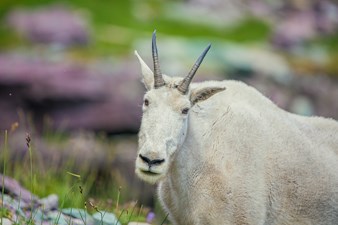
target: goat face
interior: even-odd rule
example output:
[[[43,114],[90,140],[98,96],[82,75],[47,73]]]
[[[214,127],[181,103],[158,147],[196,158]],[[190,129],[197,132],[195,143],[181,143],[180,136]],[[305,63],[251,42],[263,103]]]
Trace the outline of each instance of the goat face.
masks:
[[[143,114],[139,136],[139,149],[136,161],[136,174],[142,179],[150,183],[155,183],[165,176],[169,169],[175,151],[180,148],[186,137],[187,133],[189,110],[196,102],[205,100],[216,93],[225,89],[224,87],[206,87],[190,90],[189,86],[192,79],[210,47],[210,44],[198,59],[189,73],[184,79],[180,78],[173,78],[163,75],[160,70],[156,44],[156,36],[153,32],[152,49],[154,68],[154,74],[150,69],[136,52],[135,53],[140,62],[142,71],[143,79],[147,92],[144,97],[143,110]]]
[[[172,158],[176,150],[180,147],[184,140],[187,132],[187,127],[188,113],[191,106],[188,96],[180,94],[178,90],[165,86],[158,89],[153,89],[147,92],[144,97],[143,110],[143,114],[139,136],[139,150],[136,165],[136,174],[142,179],[150,183],[155,183],[167,173]]]

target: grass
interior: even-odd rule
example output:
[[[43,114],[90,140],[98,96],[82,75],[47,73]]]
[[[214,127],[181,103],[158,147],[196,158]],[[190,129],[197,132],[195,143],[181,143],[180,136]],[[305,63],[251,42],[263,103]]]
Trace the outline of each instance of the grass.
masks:
[[[7,160],[8,144],[8,134],[7,129],[4,133],[4,139],[3,156],[3,172],[2,183],[2,187],[1,194],[2,192],[1,201],[1,208],[0,215],[1,213],[1,218],[9,216],[8,210],[4,207],[4,197],[5,191],[4,187],[5,179],[4,174],[6,174],[6,163],[8,159]],[[3,220],[1,219],[1,225],[3,224]]]
[[[137,204],[137,202],[127,202],[123,203],[123,199],[121,194],[122,188],[112,181],[105,184],[111,188],[104,193],[96,194],[96,196],[92,196],[92,189],[99,184],[95,183],[99,179],[91,167],[78,173],[72,171],[74,165],[71,164],[71,161],[61,166],[52,165],[52,162],[43,162],[34,147],[34,139],[28,134],[26,135],[27,153],[22,162],[11,161],[9,154],[10,150],[8,146],[9,135],[7,131],[3,131],[0,135],[2,145],[0,145],[1,153],[0,157],[2,166],[2,174],[12,177],[18,180],[22,186],[28,188],[35,196],[44,197],[55,192],[59,197],[59,208],[79,208],[91,213],[99,212],[104,216],[105,212],[113,212],[119,219],[122,224],[126,224],[130,221],[144,221],[149,210]],[[16,225],[30,224],[34,225],[33,219],[34,213],[30,217],[23,221],[21,220],[15,221]],[[10,218],[9,210],[2,206],[0,213],[1,217]],[[1,204],[3,204],[4,193],[4,188],[2,188],[2,195]],[[54,224],[58,224],[57,219]],[[33,209],[33,200],[31,207]],[[64,140],[64,135],[61,139]]]

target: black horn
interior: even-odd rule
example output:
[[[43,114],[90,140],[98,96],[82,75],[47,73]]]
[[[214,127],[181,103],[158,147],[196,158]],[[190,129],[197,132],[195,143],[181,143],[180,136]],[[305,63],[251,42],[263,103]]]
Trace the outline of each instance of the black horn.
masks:
[[[209,44],[205,50],[204,50],[195,63],[187,76],[185,77],[177,88],[182,94],[187,94],[188,90],[189,90],[189,86],[195,74],[202,62],[204,58],[209,50],[211,46],[211,44]]]
[[[156,29],[153,33],[152,38],[152,54],[153,58],[154,72],[154,87],[155,89],[161,87],[165,85],[164,78],[163,80],[162,74],[160,68],[158,56],[158,54],[156,42]]]

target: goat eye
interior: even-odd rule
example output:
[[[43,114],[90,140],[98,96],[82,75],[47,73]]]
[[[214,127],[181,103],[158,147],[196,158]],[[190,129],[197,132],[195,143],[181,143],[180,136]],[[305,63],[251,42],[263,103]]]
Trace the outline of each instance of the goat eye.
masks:
[[[189,108],[185,108],[182,110],[182,114],[188,114],[189,110]]]
[[[144,100],[144,105],[147,106],[149,105],[149,100],[147,99]]]

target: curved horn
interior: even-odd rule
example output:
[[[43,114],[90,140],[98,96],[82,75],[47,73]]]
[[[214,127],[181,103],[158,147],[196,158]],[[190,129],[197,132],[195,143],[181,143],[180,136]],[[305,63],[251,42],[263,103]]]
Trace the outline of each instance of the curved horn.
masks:
[[[162,74],[160,68],[158,56],[156,41],[156,29],[153,33],[152,38],[152,52],[154,68],[154,87],[155,89],[161,87],[165,85],[164,78],[163,80]]]
[[[202,62],[204,58],[209,50],[211,46],[211,44],[209,44],[205,50],[204,50],[195,63],[187,76],[185,77],[177,88],[182,94],[187,94],[189,87],[190,84],[195,74]]]

